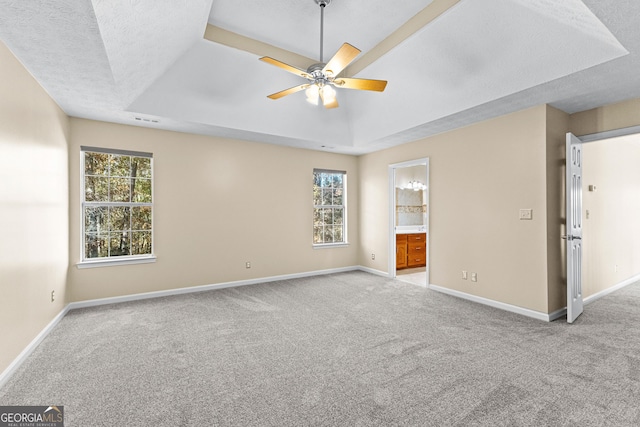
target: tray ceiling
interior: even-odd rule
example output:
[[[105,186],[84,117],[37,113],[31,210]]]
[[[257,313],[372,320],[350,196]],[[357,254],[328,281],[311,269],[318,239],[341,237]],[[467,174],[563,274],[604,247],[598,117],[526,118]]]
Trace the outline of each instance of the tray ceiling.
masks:
[[[546,102],[570,113],[640,96],[640,24],[640,6],[637,1],[553,0],[348,0],[334,0],[325,10],[325,61],[346,41],[364,51],[346,72],[349,76],[389,80],[385,93],[337,89],[340,108],[331,111],[306,103],[302,92],[274,101],[265,96],[306,81],[257,59],[267,54],[304,69],[319,58],[319,8],[313,0],[188,0],[141,0],[126,2],[59,0],[52,2],[3,1],[0,7],[0,37],[69,116],[352,154],[367,153]]]

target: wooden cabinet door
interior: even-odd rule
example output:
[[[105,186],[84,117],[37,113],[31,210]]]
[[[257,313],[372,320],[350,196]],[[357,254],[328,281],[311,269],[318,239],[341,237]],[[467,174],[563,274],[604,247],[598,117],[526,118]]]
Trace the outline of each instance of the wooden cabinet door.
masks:
[[[407,266],[407,243],[405,242],[397,242],[396,245],[396,269],[408,267]]]

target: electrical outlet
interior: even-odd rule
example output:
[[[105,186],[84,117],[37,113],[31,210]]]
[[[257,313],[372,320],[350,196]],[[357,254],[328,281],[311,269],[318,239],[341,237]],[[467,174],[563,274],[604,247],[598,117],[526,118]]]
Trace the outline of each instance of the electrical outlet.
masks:
[[[519,214],[519,219],[522,220],[532,220],[532,209],[520,209]]]
[[[55,292],[53,289],[51,292],[51,302],[54,302],[55,300]]]
[[[246,268],[249,269],[251,268],[251,264],[250,262],[246,262]]]
[[[374,260],[375,260],[375,255],[373,252],[371,255],[371,259]]]
[[[471,281],[473,282],[477,282],[477,273],[473,273],[472,271],[471,276]]]
[[[616,263],[614,267],[614,272],[618,272],[618,266]]]
[[[464,270],[462,272],[462,278],[463,280],[467,280],[468,278],[468,272]]]

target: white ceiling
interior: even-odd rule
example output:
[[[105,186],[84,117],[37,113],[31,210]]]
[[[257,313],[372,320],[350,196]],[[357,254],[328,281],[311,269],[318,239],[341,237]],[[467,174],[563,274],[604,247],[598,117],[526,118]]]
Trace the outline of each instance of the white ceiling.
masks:
[[[314,0],[248,0],[244,1],[232,0],[213,0],[208,23],[314,59],[319,60],[320,46],[320,9]],[[390,34],[431,3],[434,0],[395,0],[391,1],[373,0],[334,0],[325,8],[324,37],[325,61],[346,41],[365,52],[369,51]]]
[[[338,89],[339,109],[327,110],[306,103],[302,92],[272,101],[266,95],[306,82],[301,78],[257,60],[260,55],[203,38],[208,24],[301,55],[315,63],[319,58],[319,8],[313,0],[131,0],[123,3],[104,0],[58,0],[50,2],[0,0],[0,37],[69,116],[352,154],[361,154],[400,144],[545,102],[570,113],[640,96],[640,2],[633,0],[463,0],[401,42],[393,42],[392,48],[357,73],[356,77],[389,80],[384,93]],[[423,13],[451,0],[335,0],[325,9],[325,61],[346,41],[363,50],[363,56],[396,39],[393,32],[407,30]]]

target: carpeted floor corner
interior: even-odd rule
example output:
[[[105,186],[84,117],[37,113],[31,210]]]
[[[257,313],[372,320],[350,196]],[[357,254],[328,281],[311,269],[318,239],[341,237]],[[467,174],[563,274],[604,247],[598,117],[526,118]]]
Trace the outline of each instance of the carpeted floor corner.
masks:
[[[546,323],[468,302],[413,285],[361,272],[350,272],[76,310],[69,313],[0,391],[0,405],[65,405],[66,426],[454,426],[542,426],[585,425],[640,426],[640,284],[632,285],[591,304],[573,326],[561,321]]]

